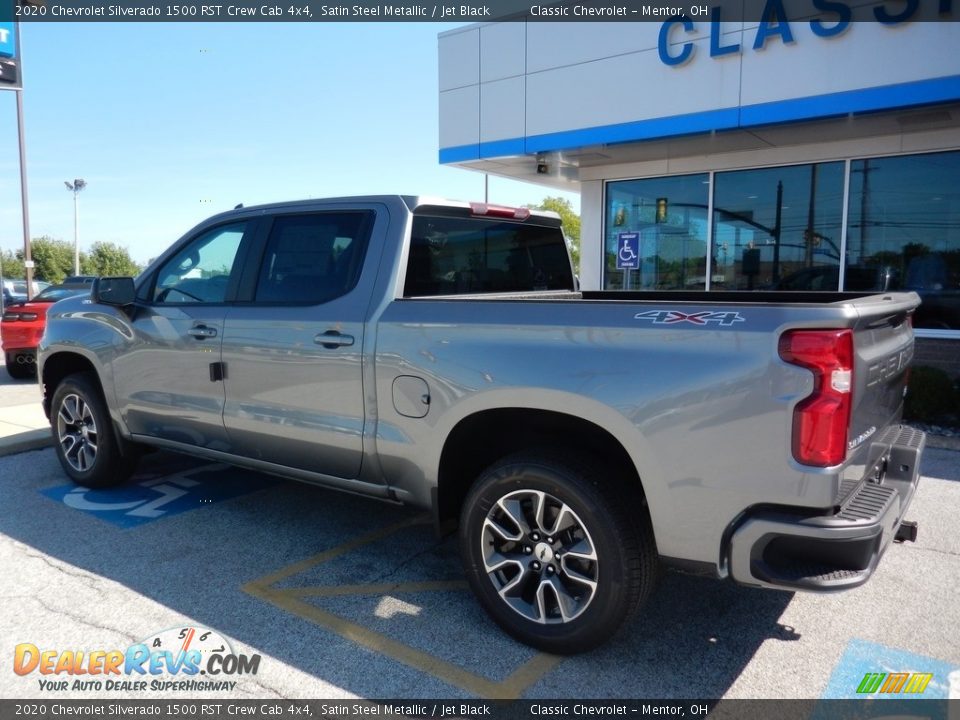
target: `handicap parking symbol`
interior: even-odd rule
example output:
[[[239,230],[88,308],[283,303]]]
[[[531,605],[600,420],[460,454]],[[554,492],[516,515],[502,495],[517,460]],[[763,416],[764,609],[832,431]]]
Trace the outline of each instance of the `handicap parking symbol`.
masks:
[[[88,513],[123,528],[132,528],[149,522],[250,493],[274,484],[276,480],[260,474],[216,462],[157,477],[152,477],[133,484],[102,490],[95,490],[77,486],[72,484],[44,489],[41,493],[73,509]]]
[[[618,270],[631,269],[637,269],[640,267],[639,238],[639,233],[635,232],[624,232],[617,235],[617,248],[616,267]]]

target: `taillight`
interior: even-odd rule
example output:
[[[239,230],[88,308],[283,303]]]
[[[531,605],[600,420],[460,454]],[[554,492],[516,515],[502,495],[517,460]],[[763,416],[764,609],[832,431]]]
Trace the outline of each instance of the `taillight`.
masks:
[[[19,317],[20,321],[34,321],[38,319],[38,313],[21,313]]]
[[[19,321],[20,317],[19,313],[7,312],[2,315],[2,320],[8,322]]]
[[[794,411],[792,449],[794,458],[801,464],[824,467],[840,464],[846,457],[851,412],[853,379],[853,334],[851,330],[797,330],[784,333],[779,342],[779,355],[785,361],[811,370],[814,375],[814,388],[812,394],[797,405]]]
[[[530,217],[531,211],[527,208],[519,208],[481,203],[470,203],[471,211],[472,215],[485,216],[507,218],[521,220],[525,220]]]

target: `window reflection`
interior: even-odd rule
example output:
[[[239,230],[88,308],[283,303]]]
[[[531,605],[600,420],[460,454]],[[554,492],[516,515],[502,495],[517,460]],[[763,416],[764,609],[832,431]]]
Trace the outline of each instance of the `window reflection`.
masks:
[[[845,246],[842,241],[844,161],[720,172],[713,174],[713,214],[709,288],[715,290],[837,291],[841,284],[841,255],[845,247],[842,290],[855,291],[914,290],[923,301],[913,320],[916,328],[960,330],[960,151],[851,160]],[[607,183],[604,285],[606,289],[704,290],[707,286],[707,210],[711,176],[700,174]],[[638,259],[625,263],[618,250],[632,256],[635,247]],[[621,235],[638,234],[625,249]]]
[[[220,303],[225,302],[230,275],[234,274],[237,255],[247,223],[239,222],[214,228],[197,238],[165,263],[158,272],[153,297],[155,303],[177,304],[182,303]]]
[[[837,290],[839,285],[840,241],[843,193],[843,162],[806,165],[719,173],[715,175],[714,204],[714,267],[712,289],[743,290],[768,289],[797,290]]]
[[[651,290],[704,290],[706,286],[707,210],[709,176],[705,174],[613,182],[608,184],[605,256],[605,285],[606,289]],[[633,264],[635,269],[624,269],[625,262],[618,263],[620,235],[638,233],[637,258],[626,263],[628,267]]]
[[[915,328],[960,329],[960,152],[854,160],[851,165],[847,258],[845,289],[896,289],[915,290],[923,302],[913,318]]]

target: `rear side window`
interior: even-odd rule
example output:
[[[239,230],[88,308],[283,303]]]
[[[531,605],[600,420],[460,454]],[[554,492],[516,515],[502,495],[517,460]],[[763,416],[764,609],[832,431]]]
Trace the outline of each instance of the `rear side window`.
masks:
[[[277,303],[319,304],[349,293],[357,283],[368,243],[373,214],[369,212],[337,212],[300,215],[279,216],[274,220],[265,250],[255,296],[256,302]]]
[[[414,219],[404,291],[406,297],[480,293],[526,292],[541,290],[573,290],[572,272],[564,238],[559,228],[485,219],[417,215]]]

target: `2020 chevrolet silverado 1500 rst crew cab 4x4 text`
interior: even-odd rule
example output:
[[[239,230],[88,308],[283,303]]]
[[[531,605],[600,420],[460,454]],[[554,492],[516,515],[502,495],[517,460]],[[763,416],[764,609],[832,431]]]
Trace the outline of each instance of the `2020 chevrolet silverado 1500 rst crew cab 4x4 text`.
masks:
[[[917,484],[924,435],[898,424],[913,344],[910,316],[919,303],[914,293],[578,293],[558,218],[501,207],[379,195],[242,208],[210,218],[185,236],[137,278],[99,279],[90,298],[67,299],[52,308],[39,354],[39,371],[60,463],[77,484],[98,488],[124,481],[143,445],[175,450],[297,479],[428,508],[441,531],[458,527],[464,570],[480,602],[497,623],[522,641],[553,652],[583,651],[608,639],[649,593],[661,562],[756,586],[824,591],[857,586],[869,577],[890,541],[911,535],[916,526],[902,521]]]

